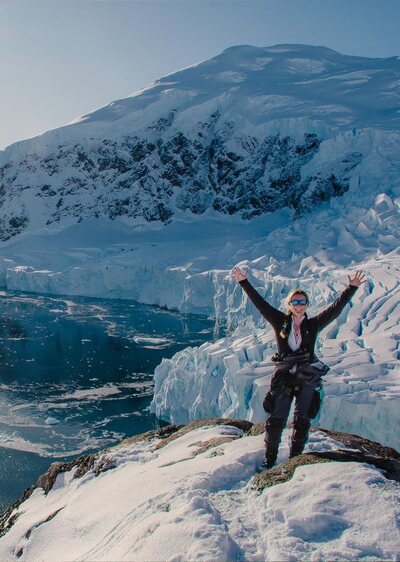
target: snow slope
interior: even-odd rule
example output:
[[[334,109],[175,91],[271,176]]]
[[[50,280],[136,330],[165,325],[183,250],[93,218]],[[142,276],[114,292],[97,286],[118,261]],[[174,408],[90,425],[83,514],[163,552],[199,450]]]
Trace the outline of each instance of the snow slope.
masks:
[[[0,540],[0,559],[5,560],[71,561],[76,560],[144,560],[148,561],[169,560],[352,560],[362,558],[378,560],[397,560],[400,553],[400,541],[398,530],[400,484],[384,477],[384,472],[372,465],[358,462],[330,462],[299,466],[290,480],[267,488],[261,493],[253,487],[255,470],[263,458],[263,436],[244,434],[239,420],[236,426],[229,421],[216,427],[211,420],[208,424],[178,434],[158,449],[161,440],[137,438],[125,442],[98,457],[93,468],[78,475],[78,467],[59,474],[48,494],[40,486],[18,507],[10,512],[11,526]],[[308,451],[334,451],[344,446],[322,432],[315,432],[307,446]],[[288,449],[285,445],[280,455],[280,461],[287,459]],[[399,466],[399,461],[391,461],[393,466]]]

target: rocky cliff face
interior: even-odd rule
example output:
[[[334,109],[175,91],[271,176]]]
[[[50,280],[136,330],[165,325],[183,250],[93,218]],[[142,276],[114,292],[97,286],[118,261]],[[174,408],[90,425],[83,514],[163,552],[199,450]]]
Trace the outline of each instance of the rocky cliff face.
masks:
[[[210,123],[218,119],[214,114],[208,123],[199,123],[196,131],[190,137],[169,127],[169,135],[158,128],[159,137],[152,130],[147,137],[127,136],[119,140],[104,139],[93,143],[85,142],[55,147],[42,159],[37,153],[29,153],[18,164],[12,160],[0,168],[2,212],[0,234],[1,240],[7,240],[26,229],[32,219],[30,203],[41,209],[43,221],[46,225],[103,217],[114,219],[118,217],[154,222],[169,223],[179,211],[199,215],[211,211],[223,215],[238,215],[244,219],[251,219],[262,214],[285,208],[293,209],[297,215],[307,212],[322,202],[341,195],[348,190],[351,171],[359,164],[362,158],[361,153],[349,151],[328,174],[316,173],[302,178],[302,167],[314,157],[322,140],[316,133],[304,133],[300,143],[290,136],[270,135],[263,138],[252,136],[232,137],[232,131],[226,134],[214,131]]]

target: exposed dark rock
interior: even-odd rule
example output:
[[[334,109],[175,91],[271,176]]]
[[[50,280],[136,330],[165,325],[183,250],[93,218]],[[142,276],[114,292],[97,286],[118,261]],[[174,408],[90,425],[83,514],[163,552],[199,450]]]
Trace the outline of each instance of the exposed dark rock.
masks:
[[[80,478],[92,469],[96,461],[99,457],[100,453],[92,454],[83,455],[72,461],[64,463],[61,462],[53,463],[45,474],[40,477],[36,482],[35,487],[40,487],[44,489],[45,494],[48,494],[54,485],[58,475],[65,472],[68,472],[76,467],[76,470],[74,474],[75,478]],[[96,469],[95,474],[98,475],[101,471],[98,466]]]
[[[267,487],[289,480],[293,475],[295,469],[299,466],[324,462],[358,462],[370,464],[384,471],[386,478],[400,482],[400,453],[392,448],[384,446],[379,443],[369,440],[360,436],[336,431],[317,427],[312,427],[311,432],[321,432],[344,445],[348,450],[325,451],[308,453],[302,454],[256,476],[253,480],[252,485],[253,489],[262,490]],[[254,433],[259,429],[261,433],[264,428],[264,423],[262,422],[250,430],[249,435]]]
[[[254,436],[262,434],[265,432],[265,421],[261,421],[253,425],[247,433],[248,436]]]
[[[46,184],[45,184],[39,189],[41,190],[37,193],[37,197],[51,197],[58,194],[57,193],[50,185]]]
[[[322,458],[310,453],[306,453],[293,458],[277,466],[259,473],[252,479],[251,488],[260,492],[267,488],[277,484],[283,483],[291,479],[297,467],[317,463],[330,462],[332,459]]]
[[[159,439],[165,439],[178,431],[185,426],[181,425],[168,425],[168,426],[155,430],[151,431],[125,439],[117,445],[112,448],[112,450],[116,450],[135,443],[144,441],[148,441],[148,442]]]
[[[205,452],[210,449],[215,448],[221,445],[229,442],[236,439],[241,437],[238,435],[232,435],[228,436],[217,437],[206,441],[199,441],[190,445],[193,447],[197,447],[197,448],[194,454],[196,456]]]
[[[341,196],[350,188],[350,172],[362,161],[362,154],[357,152],[351,152],[341,162],[337,163],[335,168],[331,173],[324,175],[319,173],[314,176],[310,176],[302,183],[298,183],[295,193],[293,193],[293,206],[296,210],[295,217],[311,211],[311,210],[325,201],[329,201],[333,197]]]
[[[172,441],[196,429],[207,426],[224,425],[232,426],[242,430],[247,433],[253,425],[251,422],[239,419],[225,418],[211,418],[209,419],[197,420],[193,421],[186,425],[181,427],[179,430],[173,433],[156,446],[156,449],[160,449]]]
[[[172,111],[153,124],[147,131],[148,138],[126,136],[119,140],[104,139],[100,141],[76,144],[63,144],[49,148],[49,152],[40,158],[34,153],[27,154],[21,163],[7,162],[0,168],[0,239],[6,240],[20,233],[28,224],[29,216],[11,217],[1,216],[1,210],[11,203],[20,207],[24,200],[23,191],[28,188],[37,197],[46,198],[45,219],[48,225],[74,215],[78,221],[99,217],[141,217],[149,222],[158,221],[165,224],[171,221],[177,208],[199,215],[210,209],[229,215],[239,214],[245,220],[282,208],[293,208],[298,215],[311,211],[316,205],[345,193],[349,186],[351,171],[361,160],[362,154],[350,153],[328,173],[302,179],[301,169],[318,151],[322,139],[313,134],[305,133],[301,144],[288,136],[273,135],[263,138],[234,136],[234,125],[230,123],[220,126],[220,112],[213,113],[207,122],[194,124],[190,137],[172,128],[176,111]],[[25,183],[21,185],[20,176]]]
[[[263,471],[255,476],[252,482],[251,488],[261,492],[266,488],[285,482],[291,479],[297,467],[311,464],[331,462],[356,462],[369,464],[383,470],[386,478],[400,482],[400,462],[391,458],[372,456],[357,451],[338,450],[334,451],[325,451],[302,454],[287,461],[271,469]]]
[[[9,217],[6,215],[0,219],[0,240],[5,241],[22,232],[26,228],[29,223],[29,219],[24,212],[19,215],[16,215]]]
[[[21,504],[30,496],[33,491],[28,495],[26,497],[23,495],[20,500],[11,506],[1,515],[0,520],[0,538],[6,534],[13,526],[21,514],[22,513],[16,513],[12,515],[13,511],[18,508],[20,504]]]
[[[317,427],[313,427],[311,431],[318,431],[324,433],[333,439],[341,443],[350,449],[355,449],[363,453],[366,453],[370,455],[375,455],[379,457],[390,458],[400,461],[400,453],[391,447],[384,446],[377,442],[372,441],[360,436]]]

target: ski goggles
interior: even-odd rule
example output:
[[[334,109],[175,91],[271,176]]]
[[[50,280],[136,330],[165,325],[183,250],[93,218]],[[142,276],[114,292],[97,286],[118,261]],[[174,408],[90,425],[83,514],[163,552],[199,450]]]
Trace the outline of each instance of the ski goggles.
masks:
[[[306,299],[302,299],[298,300],[299,299],[294,299],[290,301],[290,305],[291,304],[295,306],[298,305],[302,305],[304,306],[308,304],[307,300]]]

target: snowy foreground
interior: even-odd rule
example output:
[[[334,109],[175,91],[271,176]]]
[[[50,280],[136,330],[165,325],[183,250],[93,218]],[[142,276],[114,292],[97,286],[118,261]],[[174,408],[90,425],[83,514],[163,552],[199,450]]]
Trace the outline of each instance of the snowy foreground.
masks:
[[[257,476],[256,470],[263,458],[263,436],[255,426],[240,420],[206,420],[177,431],[177,427],[129,439],[110,450],[97,455],[93,464],[83,458],[81,465],[44,479],[27,499],[8,513],[8,519],[2,521],[3,536],[0,540],[0,560],[61,561],[84,560],[110,561],[271,560],[340,560],[367,559],[398,560],[400,556],[400,536],[398,530],[400,511],[400,461],[391,459],[391,480],[385,476],[385,471],[365,462],[318,462],[297,467],[291,479],[281,482],[292,461]],[[312,433],[306,452],[327,451],[326,455],[345,447],[341,442],[319,430]],[[279,458],[280,463],[287,459],[288,448],[285,435]],[[275,479],[275,486],[265,480],[266,474]],[[303,462],[310,454],[294,459]],[[378,463],[376,455],[371,462]]]

